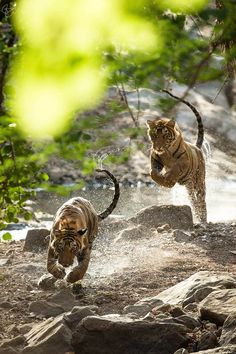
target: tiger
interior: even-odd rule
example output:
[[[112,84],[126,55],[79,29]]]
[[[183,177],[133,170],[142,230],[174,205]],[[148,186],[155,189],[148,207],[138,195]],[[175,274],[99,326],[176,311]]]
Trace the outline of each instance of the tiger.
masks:
[[[47,269],[55,278],[59,279],[66,278],[67,283],[75,283],[83,278],[87,270],[90,260],[90,256],[93,242],[97,234],[99,222],[108,217],[115,208],[118,202],[120,195],[120,190],[118,181],[110,172],[105,169],[98,169],[97,172],[105,172],[113,182],[115,189],[113,199],[111,203],[106,210],[99,214],[97,214],[92,204],[87,200],[81,197],[75,197],[70,199],[61,206],[56,213],[53,222],[51,230],[47,256]],[[73,267],[67,276],[65,268],[69,267]]]
[[[148,136],[152,144],[151,148],[150,161],[151,166],[150,171],[151,178],[158,184],[168,188],[172,188],[177,183],[186,187],[195,215],[203,224],[207,222],[206,194],[205,177],[205,163],[203,154],[201,150],[204,138],[204,129],[201,116],[194,106],[189,102],[174,95],[166,90],[161,90],[174,98],[186,104],[194,113],[197,119],[198,127],[198,137],[195,145],[185,141],[182,132],[177,124],[174,120],[166,118],[151,120],[147,120]]]

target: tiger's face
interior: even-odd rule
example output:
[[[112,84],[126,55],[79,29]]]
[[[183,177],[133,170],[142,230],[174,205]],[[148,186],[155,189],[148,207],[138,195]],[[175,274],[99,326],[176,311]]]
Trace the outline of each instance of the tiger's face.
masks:
[[[170,119],[164,118],[160,119],[151,121],[149,120],[147,121],[148,131],[148,135],[152,143],[154,151],[161,152],[159,151],[164,151],[170,147],[176,140],[181,134],[181,132],[176,122]]]
[[[79,218],[75,218],[67,217],[61,219],[58,224],[56,229],[54,231],[54,236],[55,238],[52,243],[52,246],[58,258],[58,262],[64,267],[68,267],[73,265],[75,257],[78,257],[88,245],[87,229],[85,223]]]

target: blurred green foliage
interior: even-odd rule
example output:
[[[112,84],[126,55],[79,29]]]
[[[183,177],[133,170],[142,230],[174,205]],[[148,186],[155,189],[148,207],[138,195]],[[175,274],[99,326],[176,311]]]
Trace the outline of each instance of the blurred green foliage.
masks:
[[[100,0],[95,2],[91,0],[64,0],[59,2],[55,0],[19,0],[15,7],[15,1],[3,0],[0,4],[0,205],[0,229],[4,228],[7,223],[16,222],[20,216],[29,219],[33,215],[26,209],[26,201],[34,195],[35,188],[41,186],[63,193],[65,189],[61,186],[52,186],[43,167],[46,161],[52,156],[63,158],[73,163],[84,175],[92,173],[97,163],[103,160],[108,164],[126,162],[132,152],[130,146],[116,150],[116,143],[121,135],[136,141],[136,145],[142,148],[144,143],[140,139],[145,133],[138,123],[138,112],[133,113],[126,101],[109,100],[104,103],[102,115],[96,111],[85,111],[96,106],[103,97],[108,86],[116,86],[121,91],[125,89],[137,91],[141,87],[159,90],[174,81],[193,87],[196,82],[204,82],[216,79],[224,79],[225,75],[231,75],[235,68],[236,36],[235,24],[236,20],[235,4],[233,0],[215,1],[192,0],[187,2],[182,0],[171,1],[143,0],[134,1],[116,0]],[[115,129],[114,119],[123,111],[129,111],[135,127],[119,130]],[[170,110],[174,104],[173,100],[163,99],[158,106],[164,111]],[[71,189],[79,188],[84,184],[80,180]],[[105,128],[114,124],[114,130]],[[206,30],[211,34],[205,35]]]

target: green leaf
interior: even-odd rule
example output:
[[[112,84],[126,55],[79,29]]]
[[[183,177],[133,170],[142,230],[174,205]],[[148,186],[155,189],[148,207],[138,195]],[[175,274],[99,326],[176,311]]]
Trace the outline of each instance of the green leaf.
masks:
[[[2,240],[7,241],[11,241],[12,239],[12,235],[8,232],[4,233],[2,236]]]

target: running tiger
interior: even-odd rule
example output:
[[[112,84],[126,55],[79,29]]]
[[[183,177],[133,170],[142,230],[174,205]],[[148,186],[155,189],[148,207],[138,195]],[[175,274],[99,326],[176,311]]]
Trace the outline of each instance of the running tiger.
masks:
[[[196,116],[198,125],[198,136],[196,146],[183,140],[184,139],[182,133],[177,123],[170,119],[164,118],[151,121],[147,120],[148,134],[152,144],[151,155],[151,169],[150,174],[152,179],[158,184],[165,187],[171,188],[177,183],[186,186],[195,214],[199,218],[201,222],[207,222],[207,214],[205,198],[205,162],[201,149],[203,141],[204,135],[202,120],[200,115],[194,106],[188,102],[175,96],[167,90],[162,90],[171,96],[189,106]]]
[[[97,234],[99,222],[106,218],[115,208],[119,199],[120,193],[119,184],[114,176],[108,171],[104,169],[102,170],[99,169],[98,172],[105,172],[113,182],[115,187],[114,197],[110,205],[106,210],[99,214],[97,214],[91,203],[86,199],[79,197],[73,198],[64,203],[58,210],[54,219],[50,235],[50,240],[47,259],[47,269],[56,279],[64,278],[66,274],[65,267],[74,266],[66,278],[67,282],[72,283],[82,279],[87,270],[89,263],[92,244]]]

